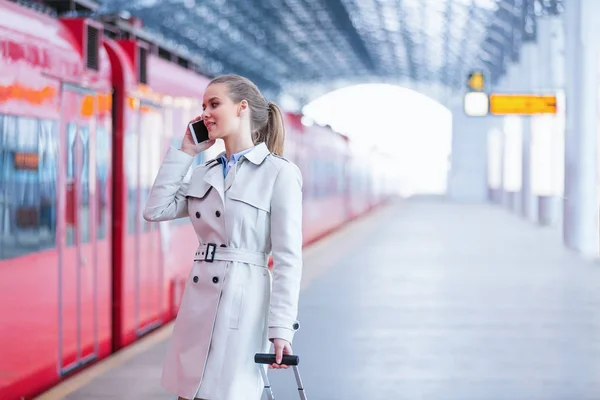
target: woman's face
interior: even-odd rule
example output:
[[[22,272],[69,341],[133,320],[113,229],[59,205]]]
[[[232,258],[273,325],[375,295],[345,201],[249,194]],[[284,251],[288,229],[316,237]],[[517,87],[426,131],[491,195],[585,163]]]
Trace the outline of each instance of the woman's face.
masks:
[[[239,116],[240,104],[234,103],[227,93],[227,85],[223,83],[217,83],[209,86],[206,90],[203,97],[203,111],[202,118],[208,130],[210,140],[219,138],[223,138],[233,133],[234,134],[239,131],[241,118]]]

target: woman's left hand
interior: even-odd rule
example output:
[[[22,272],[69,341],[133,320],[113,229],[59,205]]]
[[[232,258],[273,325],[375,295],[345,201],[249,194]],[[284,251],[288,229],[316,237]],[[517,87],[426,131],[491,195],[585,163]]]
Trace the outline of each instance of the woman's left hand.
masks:
[[[293,355],[291,345],[287,340],[275,338],[273,341],[276,358],[277,363],[269,365],[269,369],[286,369],[290,366],[284,365],[280,365],[283,355]]]

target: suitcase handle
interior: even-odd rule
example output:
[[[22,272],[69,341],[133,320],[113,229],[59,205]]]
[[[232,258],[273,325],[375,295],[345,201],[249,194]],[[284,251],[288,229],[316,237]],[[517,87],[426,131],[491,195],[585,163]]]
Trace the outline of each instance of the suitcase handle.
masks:
[[[275,354],[261,353],[255,353],[255,363],[260,364],[275,364],[276,362]],[[281,365],[296,366],[299,364],[299,357],[296,355],[283,355]]]

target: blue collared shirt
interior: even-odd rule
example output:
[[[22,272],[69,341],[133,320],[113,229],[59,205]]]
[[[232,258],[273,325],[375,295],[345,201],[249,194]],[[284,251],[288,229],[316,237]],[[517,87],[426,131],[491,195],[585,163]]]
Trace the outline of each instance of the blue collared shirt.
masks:
[[[247,149],[232,155],[230,160],[228,162],[226,157],[226,153],[224,153],[221,157],[223,168],[223,172],[224,178],[226,177],[229,171],[237,162],[241,157],[243,155],[252,150],[254,147]]]

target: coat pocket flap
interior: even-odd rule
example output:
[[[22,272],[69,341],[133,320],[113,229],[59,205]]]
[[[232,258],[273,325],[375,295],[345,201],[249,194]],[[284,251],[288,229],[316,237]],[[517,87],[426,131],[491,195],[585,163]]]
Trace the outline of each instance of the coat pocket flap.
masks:
[[[212,187],[209,183],[203,180],[199,179],[192,179],[189,185],[185,194],[186,197],[204,198],[208,193]]]
[[[230,191],[228,195],[230,199],[238,201],[243,202],[254,207],[265,211],[270,213],[270,199],[262,193],[260,193],[254,190],[249,190],[245,193],[241,193]]]

